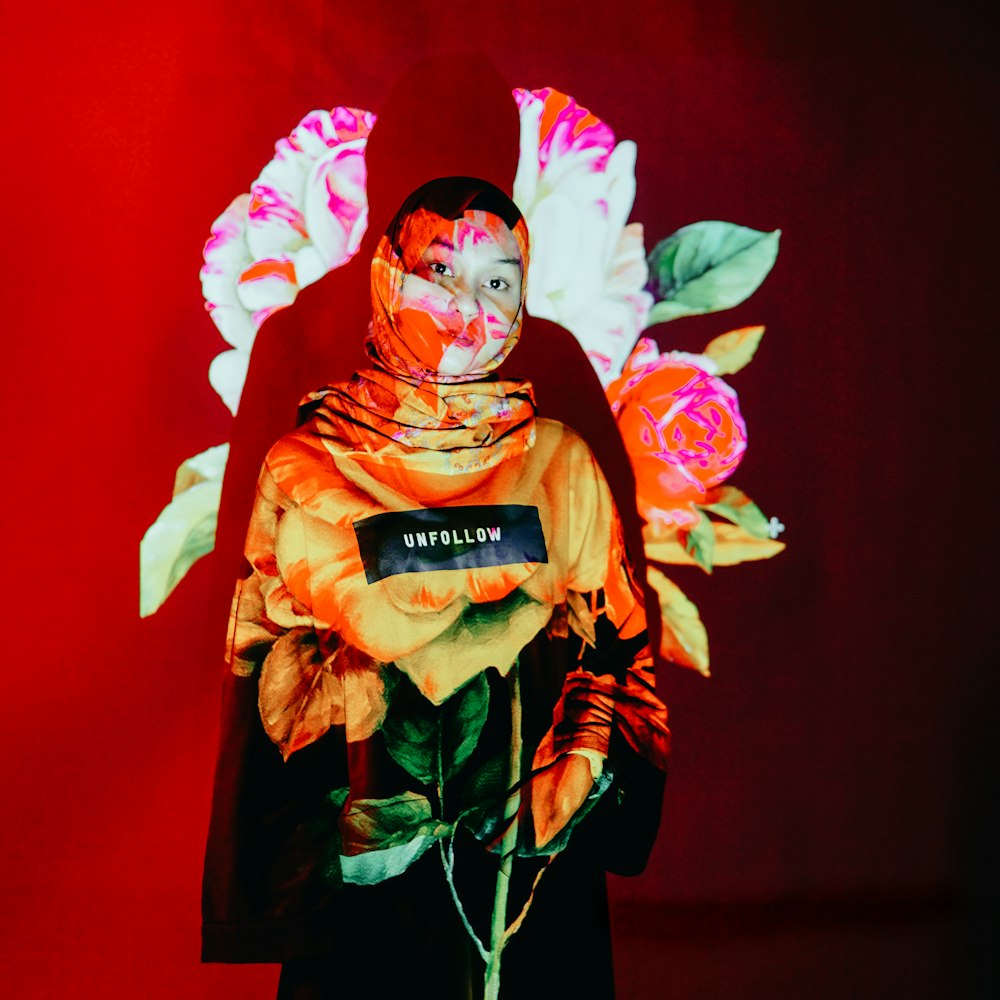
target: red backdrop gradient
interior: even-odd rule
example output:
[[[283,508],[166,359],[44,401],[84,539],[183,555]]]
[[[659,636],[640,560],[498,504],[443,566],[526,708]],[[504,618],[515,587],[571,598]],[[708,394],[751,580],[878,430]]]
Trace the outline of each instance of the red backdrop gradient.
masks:
[[[677,577],[701,609],[712,641],[713,679],[667,667],[662,680],[676,745],[661,836],[645,876],[612,885],[624,935],[630,912],[675,914],[665,933],[697,904],[806,900],[983,900],[995,895],[997,832],[988,734],[996,733],[995,516],[994,269],[983,236],[995,232],[995,169],[986,156],[996,88],[985,28],[959,3],[944,17],[931,4],[638,1],[623,6],[513,0],[502,5],[275,3],[5,4],[0,89],[4,106],[3,355],[5,553],[0,941],[4,995],[20,997],[268,997],[274,970],[197,965],[200,867],[215,744],[223,631],[234,558],[262,450],[291,423],[297,392],[330,378],[262,331],[236,427],[206,381],[207,364],[224,346],[202,307],[197,270],[210,223],[271,156],[273,144],[309,110],[344,103],[377,111],[401,71],[421,58],[455,50],[479,51],[511,85],[556,87],[573,95],[639,148],[635,218],[646,226],[647,248],[683,224],[711,217],[784,232],[778,264],[759,292],[737,310],[660,327],[662,346],[698,350],[716,333],[760,321],[769,328],[755,362],[734,377],[751,443],[734,481],[787,524],[788,552],[769,562]],[[234,440],[218,555],[201,562],[155,618],[137,620],[137,543],[166,501],[180,460],[222,440]],[[426,92],[427,123],[441,106],[476,116],[476,93],[457,79]],[[652,984],[623,986],[623,996],[686,996],[682,950],[672,973]]]

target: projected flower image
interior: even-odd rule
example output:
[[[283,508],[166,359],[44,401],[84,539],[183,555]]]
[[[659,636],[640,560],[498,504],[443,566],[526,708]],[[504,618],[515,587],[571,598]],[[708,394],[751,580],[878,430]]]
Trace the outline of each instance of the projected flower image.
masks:
[[[201,277],[206,306],[221,335],[234,348],[214,359],[209,372],[210,383],[234,415],[238,406],[256,333],[270,314],[293,303],[298,291],[345,263],[356,253],[368,221],[364,151],[375,118],[374,114],[338,106],[331,111],[314,111],[305,116],[289,136],[276,142],[275,154],[246,193],[238,196],[215,222],[205,248]]]
[[[547,88],[533,91],[515,90],[521,121],[521,148],[513,195],[527,222],[533,243],[527,305],[530,314],[560,323],[576,336],[605,386],[618,373],[648,318],[654,297],[645,289],[648,275],[641,223],[626,224],[634,202],[636,147],[632,141],[617,142],[611,129],[565,94]]]
[[[389,410],[380,416],[363,476],[349,482],[373,513],[362,521],[341,516],[348,452],[333,462],[325,445],[307,462],[299,439],[282,438],[265,463],[245,552],[253,571],[236,585],[227,654],[233,675],[255,680],[262,729],[285,759],[308,752],[334,728],[358,756],[380,752],[394,784],[376,793],[353,782],[323,792],[335,818],[325,845],[328,871],[345,884],[370,885],[399,875],[435,846],[454,902],[484,966],[484,997],[499,997],[501,953],[531,906],[533,890],[508,926],[506,894],[515,857],[545,859],[534,884],[615,778],[602,764],[610,745],[569,747],[563,729],[602,732],[613,721],[632,750],[663,770],[670,737],[647,646],[621,677],[588,667],[569,672],[550,727],[524,756],[521,654],[538,637],[581,640],[580,665],[602,635],[640,644],[646,641],[642,604],[608,488],[585,444],[565,447],[550,436],[571,433],[559,423],[521,433],[520,408],[534,405],[516,394],[496,403],[497,383],[474,379],[477,396],[454,394],[454,413],[425,409],[426,372],[461,377],[500,356],[471,337],[471,356],[446,370],[437,335],[449,315],[432,274],[409,266],[401,302],[417,316],[434,357],[413,356],[408,378],[364,389],[389,395],[400,430],[385,434]],[[544,88],[513,91],[520,119],[519,161],[511,194],[531,234],[511,249],[491,235],[504,265],[528,261],[526,310],[571,331],[599,379],[634,470],[649,584],[658,597],[662,657],[708,675],[708,637],[698,610],[675,582],[676,566],[715,568],[779,553],[778,524],[729,481],[747,453],[747,425],[729,379],[753,359],[765,329],[754,325],[716,335],[699,354],[670,351],[661,323],[735,307],[756,290],[776,260],[779,235],[716,220],[685,225],[646,251],[642,223],[629,221],[635,197],[636,146],[568,95]],[[366,145],[377,118],[371,112],[339,107],[309,113],[275,147],[275,155],[211,225],[201,275],[206,308],[227,346],[209,366],[209,384],[234,416],[239,407],[255,337],[270,315],[293,305],[299,291],[355,256],[368,223]],[[422,546],[422,515],[453,511],[455,490],[475,499],[467,474],[481,469],[480,449],[421,449],[421,440],[446,423],[452,435],[476,406],[495,416],[496,441],[485,461],[496,462],[511,448],[533,455],[554,487],[530,497],[542,546],[511,560],[424,572],[410,571],[412,553],[394,554],[385,573],[372,521],[406,516],[401,546]],[[145,535],[140,548],[140,614],[154,614],[196,560],[212,550],[228,447],[221,443],[181,463],[172,498]],[[454,874],[458,826],[500,855],[488,938],[470,924]],[[420,511],[395,509],[376,469],[397,475],[396,448],[413,452],[401,466],[420,479]],[[510,746],[475,757],[498,699],[509,700]],[[481,510],[500,510],[516,487],[502,475],[509,463],[484,482]],[[311,395],[316,407],[326,392],[339,394],[323,420],[362,426],[341,386]],[[467,255],[486,230],[448,225],[448,247]],[[431,545],[458,527],[448,522],[426,530]],[[522,304],[518,299],[497,330],[509,329]],[[573,550],[572,574],[556,555]]]
[[[765,329],[761,325],[730,331],[712,339],[700,355],[666,351],[663,322],[725,310],[746,300],[767,276],[777,256],[779,235],[721,221],[692,222],[663,239],[647,254],[642,223],[628,222],[635,196],[636,143],[617,139],[611,127],[571,97],[549,87],[513,91],[520,119],[520,151],[512,196],[527,220],[531,241],[527,312],[559,323],[573,333],[602,383],[634,468],[651,584],[658,594],[663,625],[661,653],[675,662],[708,673],[708,636],[696,609],[665,571],[672,565],[697,565],[704,569],[773,556],[784,547],[775,537],[781,526],[728,481],[746,453],[747,430],[734,387],[724,378],[740,371],[753,357]],[[228,347],[209,366],[209,383],[232,413],[237,412],[256,333],[271,314],[293,304],[298,291],[354,256],[367,224],[365,146],[377,117],[369,111],[339,107],[309,113],[275,147],[275,155],[244,194],[238,195],[212,225],[201,272],[206,307]],[[227,446],[219,445],[181,466],[202,468],[196,483],[179,474],[174,497],[148,531],[140,549],[141,615],[154,614],[193,563],[212,548]]]
[[[659,354],[654,342],[642,337],[621,376],[609,386],[606,392],[636,474],[638,510],[649,524],[659,522],[666,526],[689,526],[699,519],[693,504],[704,501],[709,490],[729,477],[738,465],[746,449],[746,429],[733,388],[706,369],[714,366],[710,359],[675,353]]]

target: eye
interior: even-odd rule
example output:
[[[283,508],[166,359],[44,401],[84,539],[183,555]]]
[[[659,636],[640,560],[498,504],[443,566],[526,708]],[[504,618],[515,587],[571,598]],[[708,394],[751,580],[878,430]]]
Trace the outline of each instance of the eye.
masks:
[[[442,276],[452,277],[454,274],[448,264],[442,261],[430,261],[428,265],[429,270],[435,274]]]
[[[494,291],[499,291],[508,290],[511,286],[505,279],[498,277],[489,278],[486,283],[488,288]]]

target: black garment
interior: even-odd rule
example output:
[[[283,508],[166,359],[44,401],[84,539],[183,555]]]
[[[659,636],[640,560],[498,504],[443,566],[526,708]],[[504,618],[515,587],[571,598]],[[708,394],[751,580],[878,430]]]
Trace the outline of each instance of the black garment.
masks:
[[[433,850],[398,878],[358,893],[344,906],[341,933],[327,955],[283,964],[277,1000],[337,1000],[358,997],[375,1000],[477,1000],[482,997],[484,967],[458,917],[443,876],[439,855]],[[542,878],[523,926],[505,947],[501,965],[501,999],[506,1000],[550,1000],[564,995],[579,1000],[609,1000],[614,996],[605,877],[589,863],[574,858],[572,846],[551,864]],[[510,914],[526,900],[538,863],[518,861],[512,878]],[[489,899],[493,874],[483,865],[478,872],[457,875],[463,897]],[[478,893],[469,892],[469,881],[478,882]]]

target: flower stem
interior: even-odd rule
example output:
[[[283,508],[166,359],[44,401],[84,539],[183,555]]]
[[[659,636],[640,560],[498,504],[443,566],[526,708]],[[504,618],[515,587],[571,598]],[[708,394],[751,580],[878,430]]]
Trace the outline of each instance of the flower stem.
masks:
[[[454,840],[451,836],[446,850],[443,839],[439,841],[439,849],[447,883],[449,887],[453,901],[463,925],[484,963],[488,964],[490,959],[490,953],[485,949],[470,922],[460,899],[454,879]]]
[[[504,818],[508,824],[501,843],[501,862],[497,876],[490,936],[490,956],[485,975],[484,1000],[498,1000],[500,983],[500,964],[502,949],[507,940],[506,927],[507,900],[518,831],[518,813],[520,806],[520,791],[513,791],[507,799]],[[516,659],[507,677],[511,704],[511,719],[512,723],[508,779],[508,788],[515,789],[519,785],[521,776],[522,732],[521,704],[518,663]]]

